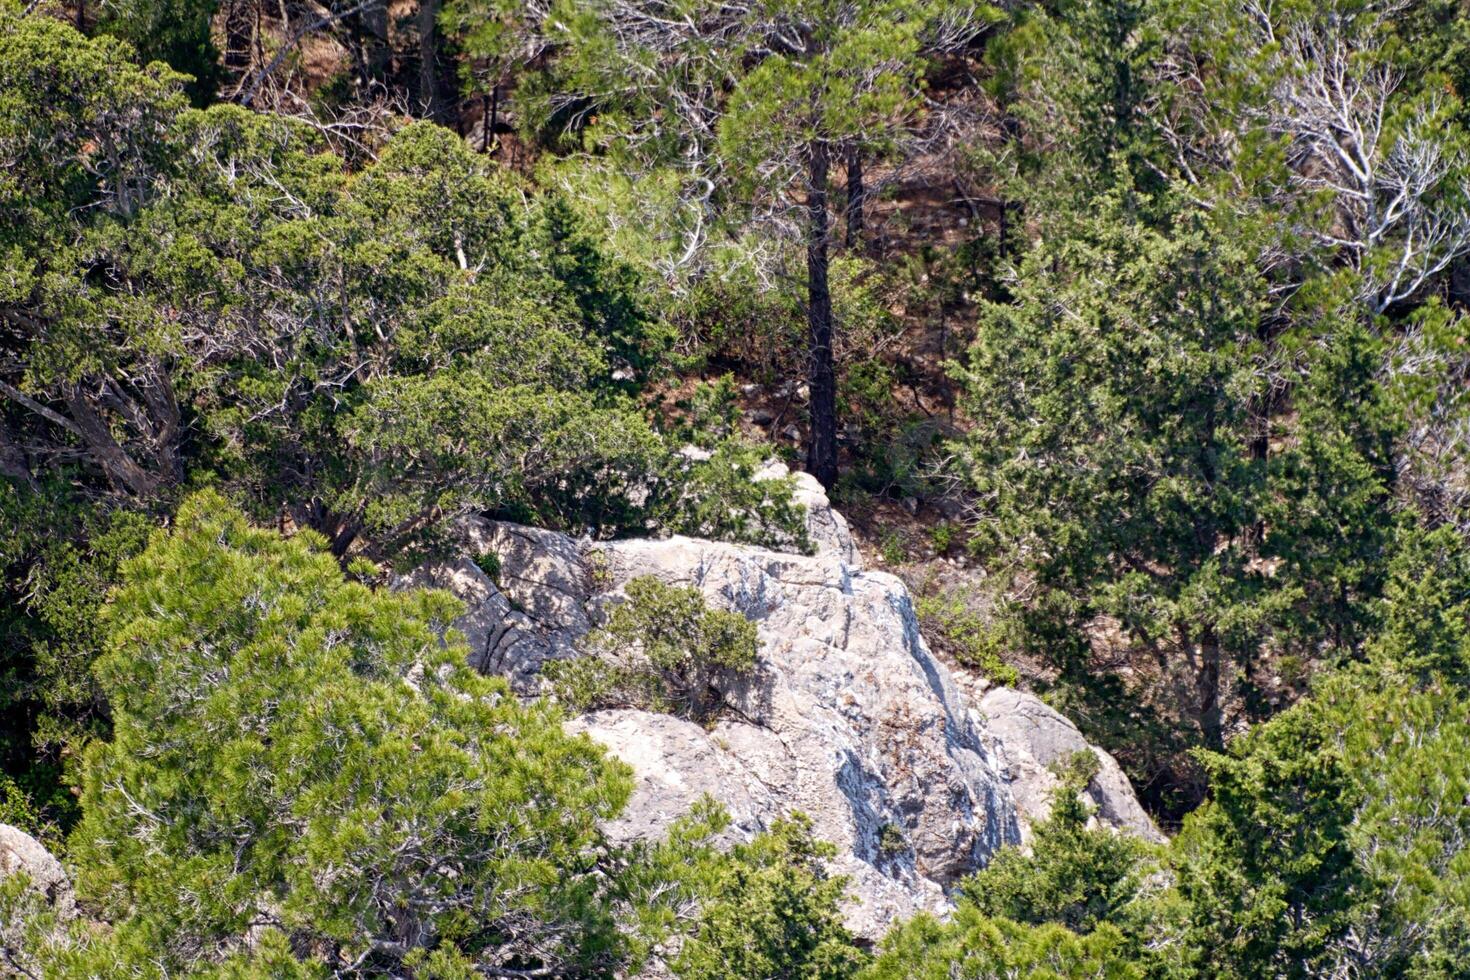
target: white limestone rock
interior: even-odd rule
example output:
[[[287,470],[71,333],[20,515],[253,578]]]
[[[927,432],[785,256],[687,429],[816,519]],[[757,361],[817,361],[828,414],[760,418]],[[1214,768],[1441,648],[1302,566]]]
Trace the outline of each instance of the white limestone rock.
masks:
[[[851,880],[847,922],[859,937],[875,941],[896,920],[922,910],[947,912],[951,887],[1006,845],[1021,843],[1024,826],[1044,813],[1046,765],[1075,747],[1089,748],[1075,728],[1031,696],[1004,689],[987,693],[978,711],[924,643],[906,586],[891,574],[863,570],[846,524],[814,482],[798,480],[798,495],[807,505],[817,554],[807,555],[685,538],[579,543],[561,534],[478,520],[463,528],[466,558],[421,569],[411,581],[448,588],[468,603],[459,625],[469,638],[474,666],[510,677],[519,692],[532,693],[546,658],[568,656],[631,579],[644,575],[699,589],[713,606],[739,611],[756,623],[761,648],[755,672],[721,691],[729,708],[710,729],[672,716],[632,710],[598,711],[570,722],[634,768],[637,787],[626,811],[607,828],[615,838],[659,835],[705,793],[722,803],[733,817],[725,839],[747,839],[794,810],[808,814],[816,834],[838,846],[833,869]],[[1156,840],[1158,835],[1111,757],[1098,753],[1103,768],[1093,786],[1101,820]]]
[[[1060,783],[1051,767],[1080,752],[1090,752],[1097,758],[1099,769],[1084,793],[1096,808],[1096,817],[1101,823],[1160,844],[1165,838],[1138,801],[1129,781],[1116,760],[1104,750],[1088,743],[1074,724],[1032,694],[1005,687],[990,690],[978,704],[988,729],[994,734],[1004,754],[1011,793],[1021,813],[1024,828],[1046,818],[1051,809],[1052,795]]]
[[[832,506],[824,488],[812,475],[798,471],[794,476],[794,501],[805,509],[807,532],[817,555],[835,557],[853,569],[862,568],[862,559],[845,518]],[[753,478],[757,480],[779,479],[791,475],[791,471],[779,461],[773,461],[757,472]]]
[[[12,826],[0,824],[0,881],[20,871],[29,877],[31,887],[40,892],[64,920],[76,915],[75,901],[71,884],[59,861],[33,837]]]

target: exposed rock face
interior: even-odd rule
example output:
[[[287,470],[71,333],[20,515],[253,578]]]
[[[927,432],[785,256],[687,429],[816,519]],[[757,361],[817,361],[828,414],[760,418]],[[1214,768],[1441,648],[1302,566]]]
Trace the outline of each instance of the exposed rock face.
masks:
[[[1128,779],[1115,759],[1107,752],[1088,743],[1074,724],[1032,694],[1009,688],[996,688],[988,691],[978,704],[987,727],[999,743],[1006,764],[1011,794],[1023,817],[1023,826],[1044,819],[1051,810],[1051,795],[1060,782],[1050,767],[1080,752],[1090,752],[1098,759],[1098,770],[1085,793],[1096,806],[1096,820],[1154,842],[1166,839],[1139,803]]]
[[[75,914],[75,904],[71,884],[59,862],[48,850],[31,836],[9,825],[0,824],[0,880],[18,872],[24,872],[29,878],[32,886],[42,893],[62,917],[69,918]]]
[[[641,782],[626,819],[632,827],[659,827],[704,791],[750,813],[749,829],[755,830],[794,808],[808,813],[819,836],[839,845],[838,870],[850,876],[862,904],[851,911],[850,923],[860,935],[877,936],[893,918],[924,908],[944,909],[944,889],[1007,843],[1019,841],[1019,826],[993,748],[948,677],[920,639],[906,589],[893,575],[856,571],[834,557],[789,555],[739,546],[675,538],[659,541],[626,541],[597,546],[610,590],[642,575],[699,588],[714,605],[739,611],[756,622],[762,647],[758,669],[749,679],[722,692],[734,710],[709,733],[691,723],[657,724],[657,739],[640,731],[652,719],[595,715],[584,722],[587,732],[621,756],[630,751]]]
[[[836,557],[854,570],[863,566],[861,556],[853,540],[846,520],[841,513],[832,507],[824,489],[816,478],[805,472],[793,474],[794,488],[793,501],[805,508],[807,532],[817,555]],[[783,478],[789,474],[789,470],[780,462],[770,464],[755,474],[755,480]]]
[[[464,545],[469,557],[424,566],[403,580],[401,585],[441,587],[465,602],[467,611],[456,623],[470,647],[469,663],[482,672],[505,676],[519,694],[534,693],[541,664],[548,658],[573,655],[575,641],[591,628],[585,606],[590,595],[587,568],[578,545],[563,534],[523,526],[471,520],[464,525]],[[474,560],[488,557],[487,566],[499,566],[495,579]]]
[[[630,710],[598,711],[571,723],[634,767],[638,786],[627,810],[608,830],[619,838],[657,834],[707,792],[731,812],[730,837],[747,838],[794,809],[811,816],[816,834],[839,847],[835,870],[849,877],[856,902],[848,909],[849,926],[862,938],[877,939],[894,920],[922,909],[947,910],[946,889],[1006,844],[1021,842],[1022,823],[1042,810],[1013,796],[1040,784],[1031,764],[1046,754],[1046,745],[1001,746],[981,712],[972,707],[921,639],[908,591],[892,574],[862,570],[847,526],[814,481],[797,480],[798,497],[808,508],[809,533],[818,553],[808,556],[680,537],[583,544],[550,532],[491,522],[472,523],[465,530],[468,558],[421,570],[413,581],[449,588],[469,605],[462,622],[476,667],[508,676],[519,691],[532,692],[545,659],[574,654],[575,644],[633,577],[651,575],[671,584],[696,586],[714,606],[739,611],[756,623],[762,650],[754,674],[721,692],[731,708],[711,729],[666,715]],[[1102,791],[1107,821],[1153,830],[1123,781]]]

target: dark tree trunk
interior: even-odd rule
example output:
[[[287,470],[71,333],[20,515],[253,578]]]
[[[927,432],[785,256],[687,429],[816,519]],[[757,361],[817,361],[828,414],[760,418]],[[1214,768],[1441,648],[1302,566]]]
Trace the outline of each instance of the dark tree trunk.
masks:
[[[1206,630],[1199,643],[1198,698],[1198,719],[1205,746],[1217,751],[1223,748],[1223,723],[1220,699],[1221,655],[1219,640],[1212,630]]]
[[[420,0],[418,15],[418,25],[420,37],[420,59],[419,100],[424,118],[438,121],[443,115],[445,102],[439,60],[441,38],[437,20],[443,0]]]
[[[1277,330],[1274,317],[1263,315],[1258,320],[1255,330],[1261,353],[1263,382],[1261,389],[1251,395],[1248,402],[1248,415],[1251,432],[1248,444],[1249,458],[1257,472],[1264,474],[1269,461],[1272,435],[1272,417],[1277,408],[1276,388],[1272,365],[1276,359],[1274,347]],[[1264,517],[1258,517],[1245,531],[1246,545],[1253,551],[1258,551],[1264,544],[1266,525]]]
[[[225,39],[224,62],[226,68],[233,74],[241,74],[248,69],[251,61],[254,20],[254,3],[250,0],[229,0],[225,16]]]
[[[487,153],[489,149],[488,139],[492,138],[498,123],[498,115],[500,99],[500,86],[498,82],[493,86],[490,105],[489,118],[484,128]]]
[[[115,440],[105,419],[79,388],[73,388],[65,400],[75,429],[81,436],[93,458],[100,466],[116,488],[138,498],[149,498],[157,491],[162,481],[159,477],[140,466]]]
[[[829,231],[828,179],[829,149],[821,140],[812,143],[809,152],[809,185],[807,189],[808,233],[807,251],[808,293],[810,424],[807,451],[807,469],[823,486],[832,487],[837,477],[836,413],[836,390],[832,343],[832,311],[828,277],[829,265],[828,247]]]
[[[9,479],[21,484],[34,491],[40,490],[39,484],[31,474],[24,451],[20,447],[17,440],[13,437],[4,419],[0,416],[0,478]]]
[[[849,149],[846,162],[847,194],[845,223],[846,227],[846,246],[850,249],[857,249],[861,247],[863,238],[865,217],[865,194],[862,158],[860,150],[856,147]]]
[[[388,75],[390,56],[387,1],[383,0],[368,7],[352,19],[351,30],[358,44],[361,67],[361,81],[364,88],[385,85]]]
[[[488,152],[491,129],[491,115],[488,94],[482,92],[481,97],[482,125],[482,137],[480,150],[483,154]]]

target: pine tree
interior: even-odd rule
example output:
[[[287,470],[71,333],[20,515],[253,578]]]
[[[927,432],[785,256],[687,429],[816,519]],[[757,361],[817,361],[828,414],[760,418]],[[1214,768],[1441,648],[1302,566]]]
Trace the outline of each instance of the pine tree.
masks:
[[[552,5],[543,27],[546,42],[560,52],[551,107],[583,101],[577,120],[597,119],[579,133],[587,146],[641,167],[672,166],[681,171],[701,217],[687,240],[690,255],[703,246],[713,224],[762,225],[804,248],[810,422],[807,469],[828,487],[837,476],[837,401],[830,278],[833,174],[844,162],[893,153],[923,125],[924,76],[930,55],[965,43],[989,17],[989,7],[960,3],[924,4],[906,0],[771,1],[746,7],[697,2],[671,12],[662,4],[623,0]]]
[[[279,931],[301,955],[348,974],[396,971],[430,953],[487,966],[601,974],[625,955],[603,877],[587,874],[601,847],[596,823],[618,812],[631,788],[626,771],[585,738],[563,735],[560,714],[547,704],[518,702],[501,680],[479,676],[466,665],[463,648],[446,632],[456,604],[444,594],[379,592],[346,579],[318,536],[304,531],[289,540],[251,526],[218,495],[206,492],[186,500],[172,528],[129,564],[107,617],[113,639],[96,669],[114,716],[114,736],[88,750],[83,771],[83,819],[70,845],[81,893],[114,926],[112,946],[143,943],[169,972],[224,962],[247,937]]]

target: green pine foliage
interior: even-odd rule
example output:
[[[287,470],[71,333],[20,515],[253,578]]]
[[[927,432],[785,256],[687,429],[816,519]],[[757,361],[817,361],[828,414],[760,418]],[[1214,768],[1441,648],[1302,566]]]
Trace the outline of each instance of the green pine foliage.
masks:
[[[842,923],[839,909],[846,881],[827,872],[824,861],[835,853],[831,845],[812,838],[810,819],[795,813],[749,843],[734,846],[728,856],[715,862],[709,880],[701,886],[702,903],[697,925],[672,963],[674,974],[684,980],[742,980],[756,976],[791,980],[840,980],[854,976],[866,959]]]
[[[1205,744],[1222,745],[1226,723],[1221,697],[1235,676],[1249,683],[1249,662],[1289,596],[1290,581],[1267,589],[1256,530],[1266,488],[1266,461],[1251,455],[1252,403],[1259,395],[1255,332],[1262,297],[1247,272],[1249,258],[1205,225],[1181,215],[1177,227],[1160,230],[1132,212],[1129,195],[1119,191],[1099,199],[1092,214],[1078,216],[1068,237],[1038,246],[1018,270],[1014,300],[985,306],[977,340],[962,368],[967,408],[976,424],[958,449],[962,467],[977,495],[982,521],[972,547],[1024,570],[1034,583],[1032,602],[1015,609],[1022,638],[1058,671],[1061,683],[1096,701],[1097,730],[1121,732],[1134,721],[1090,663],[1089,631],[1106,616],[1168,674],[1177,670],[1195,692],[1181,711]]]
[[[949,980],[954,977],[982,979],[1021,976],[1043,980],[1142,980],[1147,974],[1132,961],[1122,935],[1109,924],[1086,936],[1078,936],[1057,925],[1027,926],[1001,919],[989,919],[969,904],[962,904],[949,921],[943,922],[923,913],[890,932],[873,964],[859,975],[866,980]]]
[[[424,949],[487,963],[606,970],[623,955],[614,926],[615,907],[584,867],[598,849],[597,821],[618,812],[630,789],[627,773],[586,740],[561,734],[559,713],[547,704],[521,705],[501,681],[475,675],[445,631],[456,605],[442,594],[375,592],[346,580],[317,535],[306,531],[289,540],[251,526],[216,493],[188,498],[172,526],[128,565],[107,617],[110,639],[96,672],[113,711],[113,737],[90,748],[83,767],[83,818],[71,840],[80,891],[115,927],[93,956],[127,960],[143,950],[161,972],[226,962],[247,935],[277,931],[333,971],[391,971]]]
[[[112,734],[88,746],[82,768],[81,819],[66,849],[86,919],[64,919],[22,874],[0,881],[0,967],[37,977],[337,977],[614,976],[637,970],[654,957],[680,977],[849,977],[863,959],[839,917],[846,883],[825,870],[831,847],[812,838],[809,821],[797,813],[726,854],[708,843],[729,821],[712,801],[701,802],[661,840],[614,846],[598,829],[627,802],[631,774],[587,738],[563,733],[564,714],[551,701],[515,699],[504,681],[475,673],[449,623],[460,609],[445,593],[378,591],[346,578],[320,535],[304,530],[290,538],[254,526],[216,492],[188,496],[171,524],[123,566],[121,583],[102,617],[106,650],[95,671],[112,711]],[[753,658],[753,628],[741,617],[701,609],[683,590],[645,594],[623,627],[648,633],[639,617],[681,615],[723,662]]]
[[[1189,937],[1200,960],[1222,976],[1305,976],[1347,971],[1376,976],[1447,977],[1460,975],[1467,949],[1467,887],[1470,859],[1464,844],[1466,814],[1461,802],[1470,783],[1464,748],[1468,737],[1465,689],[1438,676],[1417,682],[1394,667],[1377,663],[1331,677],[1310,700],[1253,732],[1226,756],[1210,756],[1206,763],[1212,775],[1212,800],[1189,818],[1174,851],[1180,888],[1191,910]]]
[[[1054,1],[888,0],[610,0],[269,3],[264,0],[0,0],[0,820],[41,838],[76,882],[80,916],[68,918],[19,873],[0,879],[0,977],[604,978],[655,974],[696,980],[1465,978],[1470,953],[1470,130],[1470,20],[1462,0]],[[468,669],[449,597],[384,584],[445,546],[455,519],[474,513],[596,538],[677,533],[811,551],[792,479],[767,479],[768,445],[795,423],[818,475],[894,565],[926,529],[940,569],[915,607],[936,648],[993,682],[1030,683],[1119,758],[1172,841],[1157,848],[1101,826],[1081,793],[1093,769],[1066,768],[1048,817],[952,887],[953,914],[898,921],[871,949],[844,926],[848,886],[799,812],[739,843],[715,801],[701,799],[660,838],[617,844],[603,833],[633,791],[630,771],[563,727],[569,709],[638,708],[711,723],[756,668],[757,625],[687,589],[635,578],[576,657],[547,666],[548,697],[525,697]],[[913,527],[888,527],[885,497],[913,501]]]
[[[736,680],[754,671],[759,649],[755,624],[739,613],[709,608],[698,588],[669,586],[651,575],[632,579],[624,588],[626,599],[613,608],[605,625],[586,638],[587,653],[575,658],[548,663],[544,673],[553,695],[581,711],[612,707],[637,707],[708,720],[723,705],[717,682]]]
[[[66,765],[89,740],[106,735],[109,729],[108,706],[90,670],[103,647],[106,636],[100,613],[121,563],[143,549],[153,522],[135,510],[100,508],[70,500],[65,492],[40,493],[0,482],[0,573],[4,591],[0,614],[0,772],[0,820],[55,844],[77,819],[77,803],[66,782]]]
[[[1057,923],[1076,933],[1087,934],[1106,923],[1122,924],[1129,918],[1142,918],[1129,907],[1137,901],[1149,874],[1156,873],[1149,847],[1137,839],[1102,826],[1088,827],[1092,806],[1080,795],[1095,774],[1098,762],[1089,753],[1079,766],[1062,773],[1048,816],[1032,828],[1028,853],[1017,847],[1003,849],[985,868],[965,881],[960,892],[981,914],[1031,925]]]

